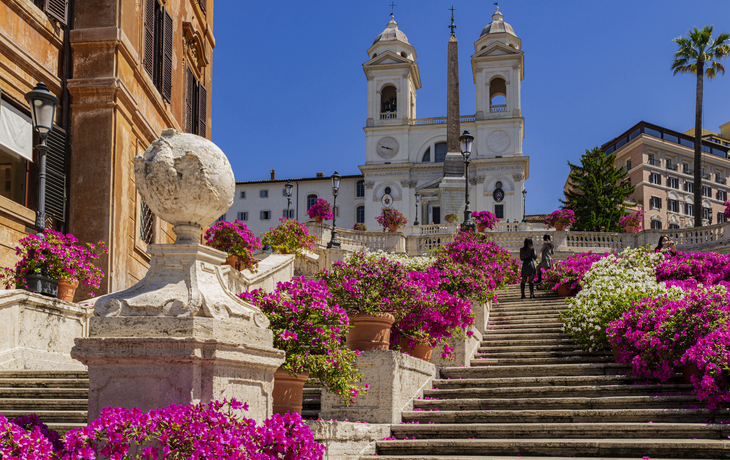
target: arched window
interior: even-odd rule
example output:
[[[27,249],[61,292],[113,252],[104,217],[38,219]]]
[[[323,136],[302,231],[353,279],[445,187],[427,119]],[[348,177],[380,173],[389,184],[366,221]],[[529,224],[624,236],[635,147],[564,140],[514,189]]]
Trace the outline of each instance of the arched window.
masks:
[[[444,163],[447,152],[447,143],[445,142],[440,142],[435,144],[435,162],[440,163]]]
[[[431,151],[430,147],[428,147],[423,155],[421,162],[430,162],[431,160]]]
[[[313,206],[318,198],[316,194],[309,194],[307,197],[307,210]]]
[[[490,83],[490,112],[506,112],[507,108],[506,93],[506,83],[504,79],[500,77],[496,77]]]
[[[359,223],[364,223],[365,221],[365,207],[363,206],[358,206],[356,209],[356,222]]]
[[[357,182],[356,187],[356,197],[364,197],[365,195],[365,191],[364,180],[361,180]]]
[[[400,53],[403,58],[407,58],[408,56],[406,52],[404,51]]]
[[[381,113],[397,113],[397,92],[395,86],[389,85],[381,89]]]

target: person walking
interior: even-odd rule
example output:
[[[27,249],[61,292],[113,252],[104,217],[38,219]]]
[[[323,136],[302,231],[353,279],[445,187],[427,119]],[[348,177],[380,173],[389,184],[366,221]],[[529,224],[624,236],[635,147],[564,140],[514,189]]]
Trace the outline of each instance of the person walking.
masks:
[[[526,282],[529,282],[530,296],[531,299],[535,298],[534,291],[534,285],[533,281],[536,271],[535,260],[538,258],[535,252],[532,238],[526,238],[524,241],[524,245],[520,250],[520,259],[522,260],[521,283],[521,299],[525,299],[525,286]]]
[[[543,238],[544,241],[541,250],[541,258],[539,264],[537,268],[537,279],[536,283],[539,287],[541,285],[543,276],[543,270],[549,270],[552,266],[552,258],[554,251],[554,243],[552,242],[550,234],[545,234]]]

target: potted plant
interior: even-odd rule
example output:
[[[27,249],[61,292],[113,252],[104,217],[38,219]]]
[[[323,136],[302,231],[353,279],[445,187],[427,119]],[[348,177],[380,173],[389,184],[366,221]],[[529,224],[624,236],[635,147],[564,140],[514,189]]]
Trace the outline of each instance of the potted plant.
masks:
[[[237,220],[234,222],[218,221],[205,232],[205,244],[216,249],[227,253],[229,255],[223,265],[228,265],[238,270],[243,270],[248,269],[255,273],[258,261],[254,256],[254,251],[262,249],[262,243],[252,232],[248,230],[246,225]]]
[[[312,250],[316,239],[314,235],[309,234],[306,225],[295,220],[287,219],[283,217],[279,219],[281,224],[276,227],[271,229],[262,236],[262,243],[269,246],[275,251],[281,254],[293,254],[300,259],[304,259],[303,250]]]
[[[383,208],[380,216],[376,217],[376,221],[384,228],[388,228],[390,232],[396,232],[398,228],[407,224],[407,220],[404,215],[397,210],[392,208]]]
[[[368,227],[363,223],[357,222],[359,223],[355,223],[353,227],[353,230],[360,231],[367,231],[368,229]]]
[[[638,233],[641,229],[643,220],[644,212],[642,209],[637,209],[637,211],[633,212],[621,217],[619,221],[619,225],[624,233]]]
[[[566,228],[570,227],[576,222],[575,216],[573,211],[569,209],[565,209],[561,210],[557,210],[552,213],[546,218],[544,222],[547,226],[547,228],[554,227],[558,231],[562,231]]]
[[[325,200],[319,197],[315,202],[307,211],[308,216],[313,219],[318,223],[322,223],[323,220],[331,220],[333,217],[333,212],[330,204]]]
[[[491,230],[495,227],[499,220],[494,214],[488,211],[481,211],[479,212],[475,212],[471,214],[472,220],[476,223],[478,232],[483,233],[487,228]]]
[[[318,379],[325,389],[341,396],[347,406],[356,400],[358,395],[367,391],[370,385],[357,385],[362,376],[352,364],[359,352],[345,348],[345,336],[351,327],[346,311],[339,306],[335,298],[330,292],[325,282],[300,277],[277,285],[275,292],[267,293],[261,289],[240,294],[241,298],[259,307],[269,320],[274,337],[274,346],[286,352],[286,362],[276,371],[273,395],[275,413],[302,412],[302,388],[308,376]]]
[[[457,222],[460,220],[457,214],[455,213],[447,213],[444,217],[448,223],[452,223]]]
[[[80,244],[77,238],[70,234],[64,234],[51,229],[45,229],[42,236],[31,234],[21,240],[16,248],[16,254],[22,257],[13,268],[3,268],[0,277],[7,288],[21,288],[49,296],[58,296],[60,300],[73,301],[75,291],[80,282],[93,289],[99,287],[101,279],[104,275],[101,269],[93,265],[93,261],[99,258],[100,253],[108,253],[103,242]],[[90,295],[94,295],[93,290]]]

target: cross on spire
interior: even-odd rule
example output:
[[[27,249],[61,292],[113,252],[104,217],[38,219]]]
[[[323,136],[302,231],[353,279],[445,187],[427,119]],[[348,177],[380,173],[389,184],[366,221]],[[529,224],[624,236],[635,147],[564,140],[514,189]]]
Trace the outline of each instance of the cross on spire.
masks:
[[[454,11],[456,10],[453,6],[450,8],[451,14],[451,22],[450,26],[448,26],[451,30],[451,35],[454,36],[454,31],[457,27],[454,23]]]
[[[393,1],[392,1],[390,5],[392,9],[391,13],[391,17],[395,16],[394,15],[394,7],[397,6]]]

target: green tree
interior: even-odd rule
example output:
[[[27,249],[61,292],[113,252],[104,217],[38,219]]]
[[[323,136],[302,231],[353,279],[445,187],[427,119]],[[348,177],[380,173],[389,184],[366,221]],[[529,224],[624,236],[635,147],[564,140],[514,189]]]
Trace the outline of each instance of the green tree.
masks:
[[[694,158],[694,227],[702,226],[702,193],[701,154],[703,94],[704,77],[710,80],[719,73],[724,75],[725,71],[724,66],[718,61],[730,55],[730,35],[726,33],[721,33],[714,39],[712,38],[713,26],[706,26],[701,30],[694,28],[689,31],[687,37],[682,36],[673,40],[679,47],[676,53],[671,67],[675,75],[679,73],[690,73],[696,75],[696,100]]]
[[[605,155],[600,148],[596,147],[591,150],[586,150],[585,154],[581,156],[581,165],[576,165],[568,161],[571,171],[569,177],[570,189],[564,192],[565,201],[561,200],[565,208],[573,210],[575,214],[576,223],[572,226],[573,230],[619,232],[618,221],[625,213],[624,201],[635,191],[635,187],[626,179],[626,171],[615,166],[616,154]]]

